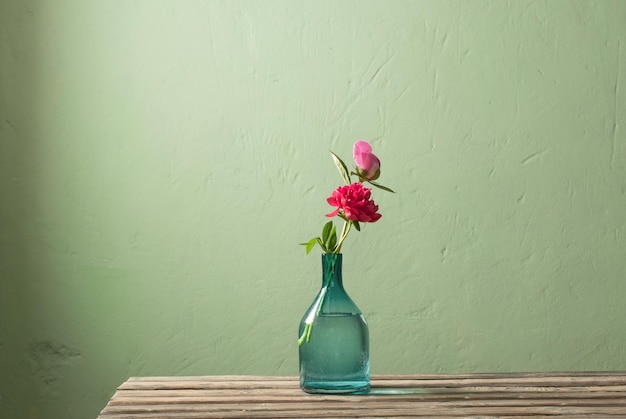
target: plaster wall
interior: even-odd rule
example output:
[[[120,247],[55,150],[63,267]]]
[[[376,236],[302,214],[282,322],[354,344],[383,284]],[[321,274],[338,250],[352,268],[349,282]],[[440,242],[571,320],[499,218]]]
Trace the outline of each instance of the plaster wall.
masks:
[[[130,376],[228,374],[297,375],[297,323],[321,284],[320,259],[297,246],[319,232],[330,209],[324,199],[342,182],[328,154],[329,148],[349,161],[353,141],[370,140],[382,162],[381,182],[397,190],[396,195],[374,192],[383,219],[350,235],[344,247],[344,283],[370,323],[372,373],[625,369],[626,224],[626,2],[620,1],[256,1],[70,1],[0,0],[0,418],[95,418],[120,383]]]

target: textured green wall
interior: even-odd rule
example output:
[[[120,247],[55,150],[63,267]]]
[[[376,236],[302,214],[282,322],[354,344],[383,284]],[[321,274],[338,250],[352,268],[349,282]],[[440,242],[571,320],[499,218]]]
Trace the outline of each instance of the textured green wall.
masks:
[[[349,159],[353,141],[366,138],[383,162],[381,182],[398,190],[396,195],[376,193],[383,219],[350,236],[344,248],[344,280],[371,325],[372,373],[626,369],[626,277],[626,2],[622,1],[181,1],[70,1],[0,0],[0,418],[95,418],[118,384],[131,375],[297,374],[296,324],[320,286],[320,256],[306,256],[298,244],[319,232],[329,208],[324,199],[341,183],[327,150]]]

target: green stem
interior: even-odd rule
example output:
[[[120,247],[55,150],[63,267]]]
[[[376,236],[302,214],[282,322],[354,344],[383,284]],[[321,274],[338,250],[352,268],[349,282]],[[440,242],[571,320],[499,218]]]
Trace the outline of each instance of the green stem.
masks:
[[[340,238],[334,252],[336,254],[340,253],[343,242],[347,236],[352,226],[352,222],[350,221],[345,221],[342,230]]]
[[[332,276],[334,274],[337,258],[337,256],[334,256],[331,262],[328,266],[328,270],[324,278],[325,280],[323,284],[320,297],[314,310],[310,314],[305,321],[305,327],[301,335],[298,340],[298,346],[300,346],[304,343],[310,341],[313,325],[315,317],[319,317],[325,300],[325,296]]]

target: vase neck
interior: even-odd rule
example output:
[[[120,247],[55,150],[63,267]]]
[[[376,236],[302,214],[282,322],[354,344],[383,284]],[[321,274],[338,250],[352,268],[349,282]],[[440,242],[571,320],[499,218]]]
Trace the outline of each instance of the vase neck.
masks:
[[[322,287],[338,287],[343,288],[342,279],[342,254],[328,253],[322,255]]]

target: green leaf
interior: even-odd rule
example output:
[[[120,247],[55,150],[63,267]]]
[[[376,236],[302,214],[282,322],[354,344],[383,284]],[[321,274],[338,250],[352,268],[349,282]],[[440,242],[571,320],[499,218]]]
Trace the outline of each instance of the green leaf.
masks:
[[[306,247],[306,254],[308,255],[310,252],[314,247],[316,243],[316,239],[312,239],[305,243],[300,243],[300,245],[302,245]]]
[[[393,190],[385,186],[379,184],[375,182],[371,181],[368,180],[367,182],[376,187],[383,190],[393,193],[395,193]]]
[[[332,157],[342,177],[346,183],[347,185],[351,184],[350,176],[347,167],[343,161],[334,153],[330,151]]]
[[[357,231],[360,231],[360,225],[358,221],[352,221],[352,223]]]
[[[333,226],[333,222],[331,221],[329,221],[324,225],[322,233],[322,237],[321,237],[323,242],[327,244],[328,240],[331,230]]]
[[[333,251],[337,243],[337,239],[336,228],[334,225],[330,234],[329,239],[327,243],[327,252],[329,251]]]

